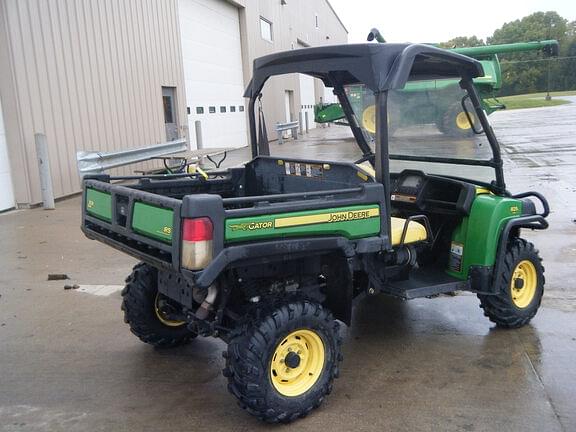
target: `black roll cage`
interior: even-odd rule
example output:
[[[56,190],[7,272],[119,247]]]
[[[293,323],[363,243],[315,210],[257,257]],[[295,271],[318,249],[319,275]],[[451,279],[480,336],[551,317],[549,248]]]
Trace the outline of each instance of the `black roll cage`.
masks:
[[[370,161],[376,171],[376,180],[384,185],[385,193],[389,195],[390,190],[389,159],[399,160],[481,166],[491,167],[495,170],[496,178],[488,187],[496,194],[507,194],[503,171],[503,164],[498,141],[481,106],[480,99],[471,79],[484,75],[481,63],[469,57],[427,45],[413,44],[350,44],[292,50],[258,58],[254,62],[254,74],[244,95],[249,99],[248,110],[252,156],[269,155],[268,143],[258,143],[255,111],[257,100],[266,81],[273,76],[294,73],[302,73],[322,80],[325,86],[333,88],[357,143],[363,155],[362,159]],[[467,93],[489,143],[492,153],[492,160],[481,160],[389,154],[387,111],[388,91],[402,88],[409,80],[441,79],[460,79],[460,86]],[[349,84],[363,84],[375,94],[376,122],[375,152],[373,153],[359,124],[343,87]],[[390,212],[390,202],[386,208]]]

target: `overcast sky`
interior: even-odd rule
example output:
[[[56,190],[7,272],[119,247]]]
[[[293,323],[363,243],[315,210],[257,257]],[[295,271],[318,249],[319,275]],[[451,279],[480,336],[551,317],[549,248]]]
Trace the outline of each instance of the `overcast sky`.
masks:
[[[469,36],[476,35],[484,40],[505,23],[518,19],[537,11],[555,11],[570,21],[576,20],[576,0],[488,0],[478,1],[448,0],[424,1],[396,0],[392,1],[382,0],[329,0],[349,32],[349,42],[364,42],[369,31],[373,27],[378,28],[388,42],[443,42],[458,36]]]

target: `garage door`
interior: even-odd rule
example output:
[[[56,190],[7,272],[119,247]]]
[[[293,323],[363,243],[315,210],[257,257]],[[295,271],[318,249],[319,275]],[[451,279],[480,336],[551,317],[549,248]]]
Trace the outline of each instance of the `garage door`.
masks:
[[[243,95],[244,87],[242,63],[239,18],[238,8],[222,0],[179,0],[179,15],[187,106],[191,109],[188,117],[192,147],[196,145],[195,141],[194,124],[197,119],[201,121],[204,148],[215,147],[239,147],[247,145],[247,134]]]
[[[0,211],[14,207],[14,202],[13,187],[8,157],[6,134],[5,133],[1,103],[0,106]]]

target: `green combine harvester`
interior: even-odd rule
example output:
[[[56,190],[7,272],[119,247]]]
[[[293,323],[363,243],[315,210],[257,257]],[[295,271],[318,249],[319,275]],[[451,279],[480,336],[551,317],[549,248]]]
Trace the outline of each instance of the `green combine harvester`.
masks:
[[[398,128],[417,124],[428,123],[435,124],[442,133],[455,137],[472,135],[479,120],[472,115],[467,115],[462,106],[467,101],[455,102],[453,95],[459,91],[458,80],[444,79],[408,83],[402,93],[402,101],[393,105],[401,108],[389,113],[389,132],[394,133]],[[488,114],[506,107],[497,101],[496,95],[502,86],[502,76],[498,54],[541,50],[548,56],[558,56],[558,42],[554,40],[457,48],[446,50],[468,56],[480,61],[484,69],[484,76],[475,78],[473,82],[480,96],[483,110]],[[369,95],[365,95],[361,87],[348,89],[348,95],[355,113],[368,133],[373,135],[375,131],[375,108],[370,102]],[[345,123],[345,114],[339,103],[320,103],[315,106],[315,123]],[[386,42],[377,29],[372,29],[368,36],[368,41],[376,40],[379,44]]]

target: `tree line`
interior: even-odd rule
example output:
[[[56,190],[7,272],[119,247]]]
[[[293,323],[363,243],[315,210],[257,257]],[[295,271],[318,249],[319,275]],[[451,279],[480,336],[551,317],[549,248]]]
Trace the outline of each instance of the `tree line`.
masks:
[[[552,39],[556,39],[559,43],[559,56],[548,58],[540,51],[519,52],[499,55],[502,71],[503,85],[499,95],[510,95],[548,91],[576,90],[576,21],[570,22],[555,12],[537,12],[520,19],[506,23],[500,28],[494,31],[493,35],[485,41],[475,36],[463,36],[454,38],[439,45],[448,48],[523,42]]]

